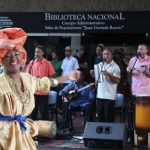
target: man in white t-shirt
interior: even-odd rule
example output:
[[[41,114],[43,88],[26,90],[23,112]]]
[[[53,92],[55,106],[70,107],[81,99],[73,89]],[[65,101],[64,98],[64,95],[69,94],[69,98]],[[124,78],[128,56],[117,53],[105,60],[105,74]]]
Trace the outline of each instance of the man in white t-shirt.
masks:
[[[99,71],[99,75],[97,83],[97,94],[96,96],[97,100],[96,104],[97,112],[97,117],[98,121],[103,122],[114,122],[114,115],[115,103],[115,99],[117,91],[117,84],[119,83],[120,79],[120,69],[118,65],[112,60],[112,54],[110,50],[109,49],[105,49],[103,52],[103,62],[100,62],[98,65]]]
[[[62,75],[66,75],[67,74],[71,71],[73,70],[77,70],[79,67],[79,66],[78,62],[76,58],[72,56],[72,50],[71,46],[67,46],[65,49],[65,56],[67,56],[63,59],[61,67],[62,71]],[[65,85],[66,84],[70,83],[70,81],[64,81]]]

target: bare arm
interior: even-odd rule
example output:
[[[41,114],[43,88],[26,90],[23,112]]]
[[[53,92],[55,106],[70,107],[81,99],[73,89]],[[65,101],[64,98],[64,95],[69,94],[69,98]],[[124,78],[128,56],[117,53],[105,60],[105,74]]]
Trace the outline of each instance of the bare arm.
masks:
[[[127,72],[130,73],[131,72],[131,68],[129,67],[127,67]]]
[[[63,81],[68,80],[77,81],[80,77],[80,71],[74,70],[76,71],[72,71],[66,75],[62,76],[59,77],[54,79],[52,78],[50,78],[52,88],[53,87],[55,87],[59,84],[63,83]]]

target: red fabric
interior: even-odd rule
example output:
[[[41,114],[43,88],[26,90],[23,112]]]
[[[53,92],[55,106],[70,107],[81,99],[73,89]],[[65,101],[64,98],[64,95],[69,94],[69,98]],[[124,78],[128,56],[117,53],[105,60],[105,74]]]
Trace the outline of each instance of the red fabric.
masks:
[[[14,50],[16,50],[20,51],[22,55],[21,56],[21,60],[23,64],[26,62],[26,51],[23,47],[23,46],[25,42],[27,37],[25,31],[23,29],[19,28],[6,28],[1,30],[0,31],[0,63],[1,65],[1,60],[8,51],[16,49]]]
[[[36,59],[33,64],[33,61],[30,61],[30,62],[26,69],[25,68],[25,72],[27,72],[34,76],[38,77],[39,78],[46,77],[50,77],[54,75],[55,73],[55,71],[50,61],[47,60],[43,58],[43,59],[39,61],[39,60]],[[48,95],[48,93],[46,92],[37,92],[34,94],[41,95]]]

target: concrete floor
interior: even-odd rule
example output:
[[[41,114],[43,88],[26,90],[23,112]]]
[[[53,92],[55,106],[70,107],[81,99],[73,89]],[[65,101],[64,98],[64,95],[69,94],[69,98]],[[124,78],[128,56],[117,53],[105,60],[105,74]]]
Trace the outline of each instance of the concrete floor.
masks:
[[[84,144],[82,139],[76,138],[78,137],[82,137],[83,135],[84,130],[83,127],[83,116],[80,115],[80,113],[77,113],[73,118],[73,123],[74,129],[71,136],[68,134],[62,134],[64,135],[57,134],[55,139],[45,138],[39,138],[39,145],[37,147],[38,150],[71,150],[87,150],[85,149],[96,150],[111,149],[116,149],[116,147],[112,147],[108,145],[106,147],[102,148],[101,147],[97,148],[90,148],[84,147]],[[135,147],[133,144],[127,144],[124,149],[131,150],[139,150],[148,149],[147,145]],[[119,117],[116,117],[115,121],[118,122],[119,122]],[[117,149],[123,149],[118,147]]]

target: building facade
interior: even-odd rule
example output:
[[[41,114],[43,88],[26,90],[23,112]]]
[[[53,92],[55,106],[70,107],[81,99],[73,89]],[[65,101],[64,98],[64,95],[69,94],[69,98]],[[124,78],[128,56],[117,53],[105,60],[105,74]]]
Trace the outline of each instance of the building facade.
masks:
[[[149,41],[149,37],[150,29],[149,30],[150,23],[149,19],[150,13],[150,5],[149,0],[127,0],[123,1],[117,0],[75,0],[77,1],[69,0],[30,0],[0,0],[0,28],[11,27],[22,27],[28,34],[28,40],[25,46],[28,52],[30,58],[32,58],[34,46],[38,44],[42,44],[46,47],[47,51],[53,49],[57,49],[61,55],[65,46],[70,45],[73,47],[73,50],[77,50],[80,45],[84,45],[90,61],[92,59],[90,55],[94,55],[95,48],[97,44],[104,44],[105,47],[109,47],[113,50],[118,49],[124,49],[125,52],[129,53],[135,50],[136,46],[139,42],[145,41]]]

